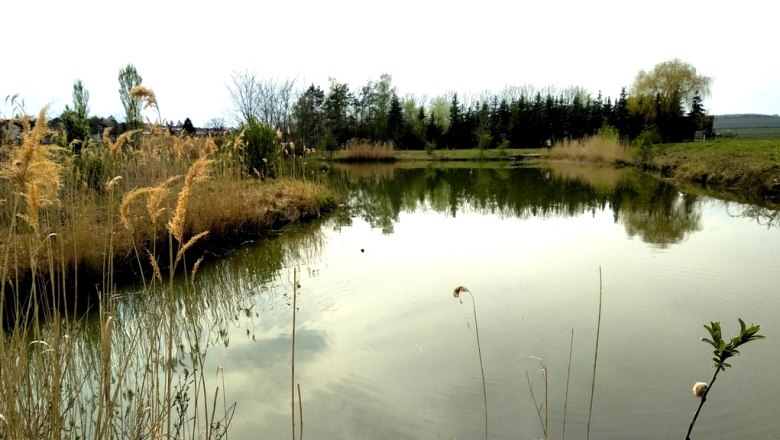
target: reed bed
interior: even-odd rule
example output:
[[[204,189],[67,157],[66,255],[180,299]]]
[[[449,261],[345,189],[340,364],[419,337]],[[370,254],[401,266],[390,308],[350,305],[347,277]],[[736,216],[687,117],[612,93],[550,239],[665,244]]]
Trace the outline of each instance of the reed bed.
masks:
[[[235,408],[226,398],[221,372],[205,372],[203,367],[214,329],[198,320],[198,273],[208,240],[261,233],[263,229],[313,216],[334,204],[333,194],[312,182],[282,178],[261,182],[246,172],[241,135],[224,143],[221,149],[212,138],[174,137],[156,124],[146,132],[128,132],[118,137],[106,130],[99,140],[83,143],[79,151],[46,142],[59,136],[47,127],[45,108],[35,120],[23,118],[22,144],[0,146],[0,258],[0,296],[0,438],[28,439],[81,438],[224,438]],[[141,281],[145,313],[129,318],[117,296],[117,284],[123,273]],[[152,91],[143,89],[146,105],[158,108]]]
[[[630,163],[631,157],[628,148],[620,142],[617,137],[601,135],[596,135],[580,140],[562,140],[556,141],[547,157],[555,160],[567,160],[583,162],[594,162],[615,164]]]
[[[390,162],[395,161],[395,157],[394,153],[395,149],[394,145],[392,141],[382,142],[374,142],[362,139],[351,139],[345,144],[343,149],[336,154],[332,159],[345,162]]]

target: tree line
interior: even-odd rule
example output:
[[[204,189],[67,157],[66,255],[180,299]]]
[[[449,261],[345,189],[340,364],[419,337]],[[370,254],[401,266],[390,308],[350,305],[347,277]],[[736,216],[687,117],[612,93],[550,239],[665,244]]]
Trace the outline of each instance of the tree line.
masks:
[[[507,88],[499,93],[484,93],[475,97],[452,93],[430,99],[399,95],[388,73],[354,90],[347,85],[332,78],[326,90],[312,83],[302,90],[296,90],[294,80],[265,79],[250,71],[233,72],[228,90],[231,96],[233,116],[240,128],[265,126],[265,132],[277,132],[299,149],[316,148],[333,150],[355,138],[375,142],[392,141],[397,149],[450,149],[529,148],[546,146],[548,142],[563,139],[579,139],[596,134],[602,127],[609,126],[626,142],[638,141],[653,143],[691,140],[698,134],[711,135],[713,118],[707,114],[702,102],[709,94],[711,79],[698,74],[692,65],[675,59],[657,65],[650,72],[640,71],[630,88],[623,87],[617,98],[605,97],[599,92],[595,97],[581,87],[535,89],[530,86]],[[118,71],[119,93],[125,113],[124,122],[89,115],[89,93],[81,81],[77,79],[73,87],[73,107],[67,106],[57,121],[65,131],[67,142],[86,139],[100,127],[113,126],[115,134],[144,127],[141,102],[129,94],[132,89],[142,84],[142,78],[134,66],[129,64]],[[224,128],[224,120],[215,119],[208,124]],[[185,134],[195,132],[187,119]]]
[[[302,147],[336,148],[354,138],[377,142],[393,141],[397,149],[531,148],[545,146],[548,140],[584,138],[595,134],[603,127],[610,126],[628,143],[637,139],[654,143],[692,140],[698,132],[707,135],[712,133],[712,117],[707,115],[702,102],[709,93],[711,79],[697,74],[693,66],[676,59],[658,65],[650,72],[640,71],[630,89],[623,87],[616,100],[599,94],[594,97],[582,88],[572,87],[559,91],[553,89],[535,90],[531,87],[508,88],[498,94],[485,93],[478,97],[464,99],[458,92],[430,100],[399,96],[388,73],[353,91],[348,84],[331,79],[327,91],[313,83],[297,94],[292,93],[294,82],[263,79],[248,71],[234,73],[230,90],[237,120],[243,123],[251,119],[256,119],[282,131],[289,140]]]

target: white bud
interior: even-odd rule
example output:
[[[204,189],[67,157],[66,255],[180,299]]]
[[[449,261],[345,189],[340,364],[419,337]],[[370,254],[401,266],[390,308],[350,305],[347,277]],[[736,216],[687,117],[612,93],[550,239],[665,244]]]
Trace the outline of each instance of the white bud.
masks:
[[[708,388],[708,384],[703,382],[696,382],[693,387],[692,389],[693,393],[696,397],[702,397],[707,390]]]

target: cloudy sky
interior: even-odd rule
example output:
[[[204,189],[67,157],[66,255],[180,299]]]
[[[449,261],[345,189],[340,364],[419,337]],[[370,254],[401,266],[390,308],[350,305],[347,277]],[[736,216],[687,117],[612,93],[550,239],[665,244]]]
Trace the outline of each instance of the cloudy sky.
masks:
[[[217,116],[230,120],[231,101],[227,88],[234,71],[249,70],[264,78],[295,79],[300,89],[312,82],[327,90],[329,77],[349,84],[352,91],[388,72],[399,95],[431,98],[455,91],[463,94],[498,91],[507,86],[580,86],[594,94],[617,97],[622,86],[630,86],[639,70],[651,70],[657,63],[678,58],[693,65],[699,73],[713,78],[712,96],[704,102],[710,114],[741,113],[780,114],[780,59],[777,55],[776,6],[770,1],[660,0],[649,2],[598,0],[432,1],[312,0],[130,1],[44,0],[32,3],[15,1],[2,6],[2,34],[6,44],[0,72],[0,99],[19,93],[29,114],[48,104],[55,116],[70,102],[73,82],[80,78],[89,92],[92,115],[123,117],[117,82],[118,71],[129,63],[134,64],[147,86],[155,91],[163,118],[175,121],[189,117],[198,126]],[[10,103],[0,101],[0,117],[11,115]]]

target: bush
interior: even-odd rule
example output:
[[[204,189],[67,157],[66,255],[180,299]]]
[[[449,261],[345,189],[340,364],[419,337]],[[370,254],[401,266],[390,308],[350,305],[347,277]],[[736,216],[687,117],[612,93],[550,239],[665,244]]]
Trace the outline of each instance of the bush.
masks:
[[[500,156],[505,156],[507,155],[507,151],[510,146],[510,141],[506,139],[505,139],[500,143],[499,143],[497,147],[496,147],[498,151]]]
[[[437,145],[435,141],[427,141],[425,144],[425,150],[428,154],[429,156],[433,154],[437,147]]]
[[[600,138],[604,140],[620,140],[620,135],[617,129],[611,125],[605,124],[598,130],[597,135]]]
[[[278,155],[277,148],[278,150],[279,140],[275,131],[268,125],[254,117],[250,117],[248,120],[240,125],[239,129],[243,131],[243,140],[244,144],[243,155],[244,162],[247,172],[251,175],[258,173],[263,177],[274,176],[276,171],[274,164]]]
[[[649,126],[651,127],[646,127],[634,141],[634,144],[639,148],[639,158],[638,156],[639,163],[648,163],[652,158],[654,145],[660,144],[662,141],[662,137],[655,126]]]
[[[321,150],[328,151],[332,157],[333,152],[338,149],[338,143],[336,139],[332,133],[328,132],[323,136],[320,139],[318,143],[318,148]]]

